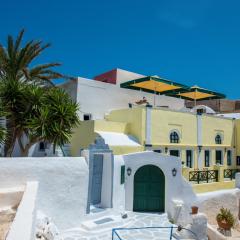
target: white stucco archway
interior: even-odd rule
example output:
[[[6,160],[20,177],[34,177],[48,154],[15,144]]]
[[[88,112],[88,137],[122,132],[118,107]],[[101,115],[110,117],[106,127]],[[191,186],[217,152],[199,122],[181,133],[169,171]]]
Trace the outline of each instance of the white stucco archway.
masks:
[[[179,158],[149,151],[145,151],[147,152],[142,152],[124,155],[115,156],[115,160],[116,164],[124,164],[126,170],[124,187],[122,186],[116,186],[116,190],[114,193],[114,199],[116,199],[117,203],[112,205],[120,205],[125,206],[125,210],[132,211],[133,209],[134,183],[134,176],[137,170],[141,167],[147,165],[153,165],[159,167],[165,175],[165,212],[168,212],[171,216],[174,212],[174,200],[181,200],[190,206],[196,197],[189,183],[182,177],[181,170],[181,161]],[[178,171],[175,177],[173,176],[172,171],[174,168]],[[129,167],[131,170],[131,174],[129,177],[127,174],[127,170]],[[122,199],[120,204],[119,199]],[[117,173],[118,171],[116,167]]]

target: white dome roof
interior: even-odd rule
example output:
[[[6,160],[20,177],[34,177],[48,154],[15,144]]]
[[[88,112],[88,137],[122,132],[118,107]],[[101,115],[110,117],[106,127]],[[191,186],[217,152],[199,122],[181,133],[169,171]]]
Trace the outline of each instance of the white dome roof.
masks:
[[[191,113],[192,112],[196,113],[198,109],[203,109],[204,111],[204,113],[211,114],[216,114],[216,112],[211,108],[205,105],[198,105],[194,107],[191,109]]]

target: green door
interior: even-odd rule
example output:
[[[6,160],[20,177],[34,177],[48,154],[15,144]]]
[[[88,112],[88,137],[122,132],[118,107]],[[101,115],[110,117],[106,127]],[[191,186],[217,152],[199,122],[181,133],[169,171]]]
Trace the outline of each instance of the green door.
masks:
[[[157,167],[152,165],[145,165],[137,170],[134,177],[134,196],[133,211],[157,212],[164,212],[165,194],[165,178],[163,173],[160,168]]]

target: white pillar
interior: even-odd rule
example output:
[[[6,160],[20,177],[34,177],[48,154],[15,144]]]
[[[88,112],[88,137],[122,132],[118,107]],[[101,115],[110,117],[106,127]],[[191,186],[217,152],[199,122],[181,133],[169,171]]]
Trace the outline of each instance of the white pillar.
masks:
[[[235,178],[235,187],[240,189],[240,173],[236,173]]]
[[[146,126],[145,130],[146,128],[145,133],[145,144],[150,145],[151,143],[151,114],[152,108],[150,107],[146,107]]]
[[[201,169],[203,168],[203,159],[202,148],[200,152],[199,150],[199,146],[201,149],[202,145],[202,115],[197,115],[197,143],[198,147],[197,152],[198,160],[197,158],[198,162],[198,168]]]

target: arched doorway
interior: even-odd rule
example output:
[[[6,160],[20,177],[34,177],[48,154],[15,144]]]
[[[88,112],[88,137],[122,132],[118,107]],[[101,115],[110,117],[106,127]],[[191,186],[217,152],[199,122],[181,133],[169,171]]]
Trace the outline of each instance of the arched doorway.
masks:
[[[147,165],[140,167],[135,174],[134,179],[134,194],[133,211],[156,212],[164,212],[165,198],[165,178],[164,174],[160,168],[156,166],[152,165]]]

